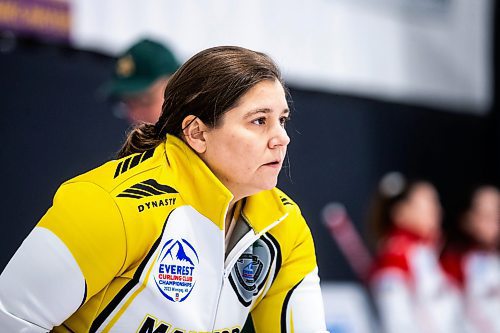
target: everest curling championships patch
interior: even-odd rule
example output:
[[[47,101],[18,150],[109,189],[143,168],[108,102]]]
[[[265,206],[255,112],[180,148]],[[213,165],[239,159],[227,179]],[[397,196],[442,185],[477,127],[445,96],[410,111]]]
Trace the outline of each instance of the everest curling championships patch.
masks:
[[[164,297],[173,302],[182,302],[187,299],[196,284],[197,268],[199,261],[197,253],[193,246],[186,239],[169,239],[163,246],[159,254],[156,262],[153,268],[154,280],[159,290]]]

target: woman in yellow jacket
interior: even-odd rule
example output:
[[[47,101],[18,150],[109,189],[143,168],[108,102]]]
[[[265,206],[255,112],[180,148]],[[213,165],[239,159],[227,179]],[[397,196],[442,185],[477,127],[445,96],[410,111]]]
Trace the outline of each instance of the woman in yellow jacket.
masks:
[[[66,182],[57,191],[52,206],[23,243],[0,276],[0,331],[5,332],[134,332],[147,333],[202,332],[240,332],[249,315],[257,332],[325,332],[325,325],[313,241],[310,232],[296,204],[275,186],[290,140],[285,129],[289,114],[286,91],[278,69],[268,55],[237,47],[217,47],[202,51],[190,59],[174,74],[165,91],[162,114],[157,124],[140,124],[129,135],[117,159]]]

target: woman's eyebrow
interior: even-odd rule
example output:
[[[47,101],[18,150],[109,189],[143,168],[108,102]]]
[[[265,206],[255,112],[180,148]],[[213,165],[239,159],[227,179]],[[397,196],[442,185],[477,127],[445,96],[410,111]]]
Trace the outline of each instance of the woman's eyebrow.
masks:
[[[248,118],[260,113],[267,114],[272,112],[272,109],[268,108],[259,108],[248,112],[245,116],[245,118]],[[290,111],[289,109],[285,109],[281,112],[284,114],[288,114],[287,115],[291,112]]]

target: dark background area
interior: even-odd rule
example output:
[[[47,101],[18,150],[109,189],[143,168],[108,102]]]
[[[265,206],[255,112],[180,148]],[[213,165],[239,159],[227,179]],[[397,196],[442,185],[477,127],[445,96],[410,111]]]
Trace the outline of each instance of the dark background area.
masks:
[[[370,198],[379,178],[387,171],[398,170],[413,178],[428,178],[438,187],[446,213],[452,211],[455,196],[470,184],[479,181],[499,183],[500,119],[495,103],[488,115],[478,116],[467,112],[459,113],[336,94],[290,88],[293,101],[293,113],[289,131],[292,141],[289,150],[290,167],[281,177],[279,186],[298,203],[312,230],[316,243],[320,273],[324,280],[351,280],[355,278],[346,261],[321,222],[321,209],[329,202],[343,203],[359,231],[365,233],[365,221]],[[97,88],[112,73],[113,59],[95,53],[73,50],[60,45],[47,44],[28,39],[18,39],[15,44],[0,48],[0,95],[2,120],[0,125],[3,141],[0,151],[3,186],[1,203],[0,270],[4,267],[16,249],[47,209],[59,184],[112,158],[122,143],[128,126],[126,122],[114,116],[109,103],[98,97]],[[445,227],[453,222],[445,220]],[[495,78],[499,69],[495,66]]]

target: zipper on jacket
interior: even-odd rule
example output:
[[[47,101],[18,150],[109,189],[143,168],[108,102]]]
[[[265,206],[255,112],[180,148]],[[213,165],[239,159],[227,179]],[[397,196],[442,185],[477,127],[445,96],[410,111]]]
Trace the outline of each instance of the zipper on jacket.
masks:
[[[227,257],[228,265],[225,264],[226,260],[223,261],[223,272],[222,279],[219,290],[219,294],[217,299],[215,313],[211,330],[213,332],[216,324],[222,291],[224,286],[224,282],[230,273],[232,268],[237,260],[246,249],[268,231],[273,228],[285,219],[289,215],[287,213],[257,234],[255,234],[247,240],[244,240],[247,235],[253,232],[253,229],[242,238],[235,246],[231,252]],[[225,254],[225,242],[223,242],[223,251]],[[226,209],[226,215],[227,213],[228,206]],[[226,230],[222,230],[223,234]]]
[[[253,234],[249,239],[245,239],[248,234],[252,234],[253,230],[252,228],[236,245],[228,256],[226,260],[224,266],[224,278],[227,278],[236,262],[244,251],[252,244],[256,241],[264,234],[273,228],[285,219],[289,215],[287,213],[257,234]]]
[[[213,321],[211,327],[211,332],[213,332],[214,331],[218,315],[218,311],[220,303],[221,296],[224,285],[224,264],[225,260],[223,259],[222,262],[222,279],[221,279],[218,293],[217,300],[215,305],[215,309],[213,317]],[[222,231],[222,251],[223,257],[224,259],[225,257],[225,225],[226,218],[228,213],[229,205],[227,205],[225,209],[226,210],[224,216],[224,227]]]

